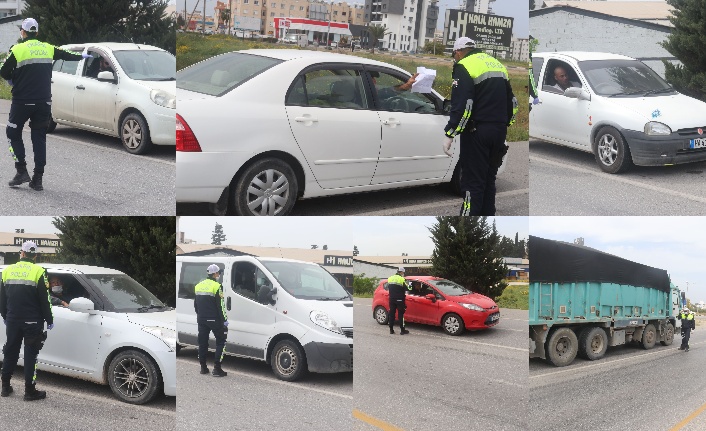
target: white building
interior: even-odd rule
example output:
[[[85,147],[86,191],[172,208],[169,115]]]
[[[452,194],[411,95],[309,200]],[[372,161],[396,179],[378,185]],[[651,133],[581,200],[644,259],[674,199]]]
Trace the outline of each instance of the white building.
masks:
[[[25,8],[25,0],[0,0],[0,18],[16,15],[19,15],[21,11]]]
[[[510,59],[514,61],[529,62],[529,39],[525,38],[518,38],[512,37]]]
[[[437,4],[438,0],[366,0],[365,12],[369,25],[381,25],[386,27],[390,33],[378,41],[379,47],[388,49],[392,51],[415,51],[424,46],[425,42],[433,39],[439,10]]]

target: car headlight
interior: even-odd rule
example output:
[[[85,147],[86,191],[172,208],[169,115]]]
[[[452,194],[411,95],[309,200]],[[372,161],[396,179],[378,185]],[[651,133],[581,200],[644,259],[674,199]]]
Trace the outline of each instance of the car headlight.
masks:
[[[315,311],[310,312],[310,318],[313,323],[335,333],[342,334],[343,336],[343,332],[341,329],[333,319],[326,313],[322,311]]]
[[[150,93],[150,97],[153,102],[158,105],[172,109],[176,109],[176,97],[173,95],[166,92],[162,90],[156,90],[152,89]]]
[[[670,128],[666,125],[662,123],[658,122],[647,122],[644,127],[644,133],[648,135],[670,135],[672,132]]]
[[[174,330],[164,328],[155,326],[147,326],[142,328],[142,330],[158,338],[162,341],[172,350],[176,350],[176,331]]]
[[[476,311],[485,311],[485,309],[475,304],[461,303],[460,305],[468,309]]]

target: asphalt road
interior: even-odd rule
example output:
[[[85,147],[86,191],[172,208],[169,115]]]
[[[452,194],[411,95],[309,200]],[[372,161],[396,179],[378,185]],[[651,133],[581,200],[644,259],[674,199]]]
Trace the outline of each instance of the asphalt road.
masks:
[[[458,215],[461,202],[461,198],[453,194],[448,186],[449,185],[424,186],[330,197],[299,200],[295,205],[291,215],[306,216],[312,215],[323,216],[345,216],[349,215],[366,216],[389,216]],[[496,214],[500,216],[529,216],[529,207],[528,142],[508,143],[510,147],[506,171],[496,180]],[[178,215],[210,215],[207,204],[183,204],[177,203],[176,210]]]
[[[378,325],[373,318],[371,306],[372,299],[356,298],[354,313],[356,337],[354,380],[354,430],[447,430],[488,430],[527,431],[526,407],[528,402],[527,379],[526,336],[528,315],[526,311],[501,309],[501,322],[492,329],[464,334],[456,337],[446,335],[440,327],[412,324],[407,324],[410,334],[402,336],[397,328],[395,335],[389,334],[387,326]]]
[[[109,387],[81,380],[39,371],[37,378],[37,389],[47,391],[47,399],[30,402],[23,401],[24,390],[23,367],[17,367],[12,382],[14,392],[8,397],[0,398],[0,420],[1,428],[6,430],[41,431],[51,430],[58,431],[97,431],[101,430],[112,431],[122,429],[138,429],[146,431],[160,431],[174,429],[176,414],[176,398],[161,395],[146,405],[136,406],[119,401],[113,394]]]
[[[548,143],[531,140],[529,169],[531,185],[530,215],[576,216],[600,216],[699,215],[706,215],[706,162],[702,162],[660,167],[634,167],[626,173],[615,175],[605,173],[598,167],[592,154]]]
[[[35,192],[25,184],[15,188],[8,187],[7,183],[15,174],[14,162],[7,149],[9,145],[7,138],[3,136],[4,156],[0,158],[0,213],[9,215],[173,215],[175,196],[175,152],[173,146],[164,147],[156,146],[152,152],[143,156],[132,155],[124,151],[119,139],[58,125],[56,131],[47,135],[47,163],[43,180],[44,192]],[[25,126],[23,137],[27,154],[28,168],[31,174],[34,164],[29,128]],[[0,100],[0,130],[5,130],[10,106],[9,101]]]
[[[222,368],[229,373],[226,377],[218,378],[208,375],[200,375],[196,348],[182,349],[177,358],[177,378],[179,386],[177,429],[181,431],[204,430],[288,430],[326,431],[350,429],[353,388],[352,373],[328,374],[309,374],[297,382],[283,382],[274,376],[270,367],[263,362],[226,356]],[[213,363],[209,359],[209,370]]]
[[[529,396],[528,421],[535,430],[565,430],[570,423],[570,429],[599,431],[608,430],[653,431],[702,431],[706,429],[706,336],[706,325],[702,324],[692,333],[689,353],[678,350],[682,338],[677,334],[671,346],[663,346],[659,343],[652,349],[647,351],[633,345],[611,347],[604,358],[597,361],[578,359],[569,366],[557,368],[539,359],[531,359],[529,366]]]

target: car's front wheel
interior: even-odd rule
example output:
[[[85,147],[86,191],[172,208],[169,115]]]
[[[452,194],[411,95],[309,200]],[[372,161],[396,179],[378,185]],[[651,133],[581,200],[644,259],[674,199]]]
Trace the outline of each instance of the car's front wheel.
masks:
[[[596,136],[594,142],[594,152],[595,158],[600,168],[605,172],[613,174],[624,172],[632,166],[632,160],[629,147],[617,129],[608,126],[601,129]]]
[[[282,340],[276,344],[272,351],[271,360],[271,366],[274,373],[279,379],[287,381],[294,381],[303,377],[307,370],[307,366],[306,359],[302,350],[297,343],[291,340]]]
[[[464,332],[465,328],[463,320],[460,316],[454,313],[450,313],[445,316],[442,320],[441,325],[445,332],[450,335],[454,336],[462,334]]]
[[[231,199],[236,215],[247,216],[253,215],[262,216],[278,216],[287,215],[292,209],[297,198],[298,190],[297,179],[293,169],[285,162],[279,159],[268,158],[259,160],[248,166],[240,176],[232,188],[233,192]]]
[[[133,112],[125,116],[121,122],[120,131],[120,136],[122,144],[127,151],[132,154],[143,154],[149,151],[152,145],[148,127],[144,118],[138,113]]]
[[[134,350],[126,350],[117,354],[110,363],[108,370],[108,382],[111,389],[118,398],[125,402],[133,404],[143,404],[152,400],[158,393],[161,383],[158,369],[153,359],[141,352]]]

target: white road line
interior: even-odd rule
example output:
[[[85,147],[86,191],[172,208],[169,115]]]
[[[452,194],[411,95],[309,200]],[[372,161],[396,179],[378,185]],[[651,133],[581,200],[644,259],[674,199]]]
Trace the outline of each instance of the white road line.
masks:
[[[492,329],[497,330],[509,331],[520,332],[527,332],[527,330],[525,329],[519,330],[521,329],[517,329],[501,328],[496,327]]]
[[[697,196],[679,191],[673,190],[658,186],[648,184],[638,181],[611,174],[604,173],[595,169],[589,169],[580,167],[535,156],[530,155],[530,161],[534,161],[568,169],[587,174],[614,182],[620,182],[629,185],[634,186],[653,191],[702,203],[706,203],[706,197]]]
[[[357,216],[378,216],[402,214],[410,211],[414,211],[430,209],[435,209],[444,206],[451,206],[459,204],[461,202],[461,198],[452,198],[454,199],[439,200],[432,203],[427,203],[401,207],[400,208],[388,209],[354,214]],[[525,189],[521,189],[496,193],[496,199],[501,198],[527,194],[529,193],[529,188]]]
[[[640,354],[618,359],[610,360],[599,362],[595,362],[591,364],[577,367],[568,367],[555,371],[531,376],[528,378],[533,379],[561,374],[568,372],[577,372],[589,368],[605,366],[611,366],[613,363],[631,360],[636,360],[648,356],[671,353],[676,355],[679,351],[666,345],[666,349],[654,352]],[[690,343],[690,346],[692,346],[706,343],[706,341],[695,343]]]
[[[304,386],[300,383],[295,383],[283,381],[271,378],[262,377],[230,369],[225,369],[231,375],[237,375],[276,384],[287,386],[294,388],[306,390],[347,399],[353,399],[353,396],[325,390]],[[197,362],[193,362],[185,359],[176,358],[177,361],[192,365],[196,368],[200,366]]]
[[[509,385],[521,388],[525,390],[527,389],[527,385],[525,384],[521,384],[510,382],[504,380],[494,379],[487,379],[490,381],[502,384]]]
[[[507,346],[488,343],[479,342],[475,341],[460,339],[458,337],[448,336],[435,335],[431,334],[424,334],[424,336],[440,338],[450,341],[460,342],[465,343],[485,346],[490,347],[494,347],[527,353],[527,348],[519,348]]]
[[[52,134],[47,134],[47,139],[55,139],[86,146],[100,149],[101,151],[110,152],[117,154],[130,156],[133,157],[139,157],[143,160],[153,162],[161,163],[169,165],[175,166],[176,163],[165,160],[153,158],[142,156],[133,155],[123,150],[106,147],[102,145],[94,144],[76,140],[59,136]],[[23,128],[23,133],[30,134],[31,132],[27,128]],[[0,122],[0,127],[4,128],[8,125]],[[117,139],[119,142],[119,138],[114,138]]]

